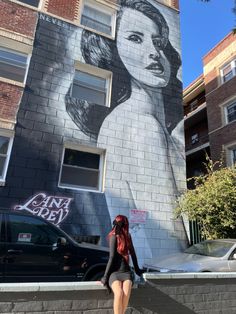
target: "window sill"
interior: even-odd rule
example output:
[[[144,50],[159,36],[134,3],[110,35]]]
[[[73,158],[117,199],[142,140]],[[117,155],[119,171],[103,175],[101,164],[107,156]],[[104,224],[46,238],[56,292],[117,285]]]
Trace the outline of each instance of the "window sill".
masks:
[[[25,86],[25,84],[20,82],[15,81],[10,79],[5,78],[0,76],[0,81],[5,83],[20,87],[24,88]]]
[[[92,192],[102,194],[105,192],[103,191],[91,189],[87,189],[83,188],[75,187],[64,186],[58,185],[59,188],[69,190],[74,190],[86,192]]]

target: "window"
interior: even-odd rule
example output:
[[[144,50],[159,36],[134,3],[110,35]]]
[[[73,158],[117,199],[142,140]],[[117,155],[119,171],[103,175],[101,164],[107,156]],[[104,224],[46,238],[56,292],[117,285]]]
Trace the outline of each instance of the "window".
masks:
[[[17,0],[18,2],[22,2],[22,3],[36,7],[38,7],[40,0]]]
[[[94,152],[90,150],[80,149],[82,150],[77,150],[69,148],[65,148],[63,158],[59,182],[60,187],[84,189],[95,190],[102,190],[103,171],[104,157],[104,152],[102,151]]]
[[[9,226],[10,230],[9,235],[8,242],[14,243],[25,244],[51,245],[57,242],[58,238],[60,237],[60,233],[55,229],[51,227],[46,223],[40,220],[33,217],[27,216],[13,215],[9,215]]]
[[[102,33],[112,36],[114,36],[115,20],[115,10],[111,8],[93,1],[84,1],[84,4],[81,17],[81,24],[87,27],[95,30]]]
[[[194,101],[190,103],[190,111],[193,111],[198,108],[198,100],[194,100]]]
[[[99,74],[95,74],[83,71],[84,70],[76,70],[73,83],[71,94],[72,97],[92,103],[105,106],[109,106],[110,96],[111,74],[107,71],[98,69]]]
[[[12,147],[13,138],[5,136],[1,136],[0,134],[0,183],[5,181],[9,160]]]
[[[197,132],[195,135],[194,133],[191,137],[191,144],[194,144],[198,142],[199,141],[199,137]]]
[[[236,102],[233,103],[226,107],[226,122],[229,123],[236,120]]]
[[[0,76],[9,79],[23,83],[25,80],[26,72],[28,61],[28,55],[26,54],[20,53],[16,51],[0,47]]]
[[[233,60],[222,68],[221,71],[222,83],[224,83],[228,81],[236,75],[236,60]]]
[[[225,146],[226,158],[226,160],[227,166],[231,167],[230,166],[236,165],[236,143],[232,143],[230,144]]]
[[[232,165],[235,165],[236,163],[236,148],[230,150],[231,152],[231,159]]]

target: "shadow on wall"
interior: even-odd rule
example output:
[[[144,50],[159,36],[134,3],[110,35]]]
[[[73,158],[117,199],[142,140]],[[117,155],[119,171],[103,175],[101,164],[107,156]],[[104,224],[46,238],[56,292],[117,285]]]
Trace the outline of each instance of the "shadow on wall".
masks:
[[[132,292],[129,306],[135,311],[135,314],[165,314],[169,313],[174,314],[174,313],[183,314],[193,314],[197,313],[190,309],[185,305],[175,300],[172,296],[162,292],[156,287],[150,286],[147,282],[144,288],[134,289]],[[143,289],[144,294],[142,293],[142,289]]]
[[[15,187],[10,189],[11,197],[4,198],[4,194],[9,192],[9,188],[0,190],[1,200],[1,207],[12,209],[17,205],[23,205],[35,195],[42,192],[48,196],[58,196],[72,198],[69,208],[69,213],[65,220],[60,224],[60,228],[72,236],[100,236],[100,244],[107,246],[107,242],[106,237],[111,227],[110,217],[108,211],[104,194],[100,193],[95,193],[58,188],[58,184],[62,147],[56,152],[52,152],[50,143],[43,141],[36,135],[43,132],[37,132],[29,128],[34,123],[29,120],[19,118],[17,126],[7,180],[8,186]],[[19,116],[24,115],[24,108],[28,106],[24,103],[19,112]],[[41,207],[48,205],[40,204]]]

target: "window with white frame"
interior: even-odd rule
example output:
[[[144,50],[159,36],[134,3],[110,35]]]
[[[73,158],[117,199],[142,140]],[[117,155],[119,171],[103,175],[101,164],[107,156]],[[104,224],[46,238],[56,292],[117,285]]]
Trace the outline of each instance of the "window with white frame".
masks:
[[[38,7],[40,0],[17,0],[17,1],[31,6]]]
[[[17,52],[17,51],[0,47],[0,76],[8,79],[24,83],[27,70],[28,62],[28,55],[23,53]]]
[[[221,69],[221,73],[222,83],[224,83],[228,81],[236,75],[236,61],[235,59],[233,60],[229,63],[228,63]]]
[[[236,100],[235,102],[225,107],[226,115],[226,122],[229,123],[236,120]]]
[[[227,147],[226,148],[226,154],[227,166],[231,166],[236,165],[236,145],[231,145]]]
[[[102,33],[112,36],[114,36],[114,32],[116,15],[116,11],[113,9],[109,7],[92,0],[86,1],[87,2],[84,1],[81,18],[81,24],[87,27],[95,30]]]
[[[111,79],[111,74],[106,71],[103,71],[97,68],[96,75],[90,72],[86,72],[83,70],[76,70],[74,78],[71,92],[71,96],[78,99],[87,101],[88,102],[98,104],[98,105],[109,106],[110,99]]]
[[[10,157],[12,146],[13,141],[13,137],[3,135],[2,136],[0,132],[0,183],[5,182],[6,175],[7,173],[8,165]]]
[[[235,148],[231,150],[231,154],[232,164],[235,165],[236,165],[236,148]]]
[[[60,187],[76,189],[82,189],[91,190],[102,191],[102,187],[104,167],[104,151],[87,149],[83,148],[75,149],[64,147],[63,158],[60,174],[59,183]]]

